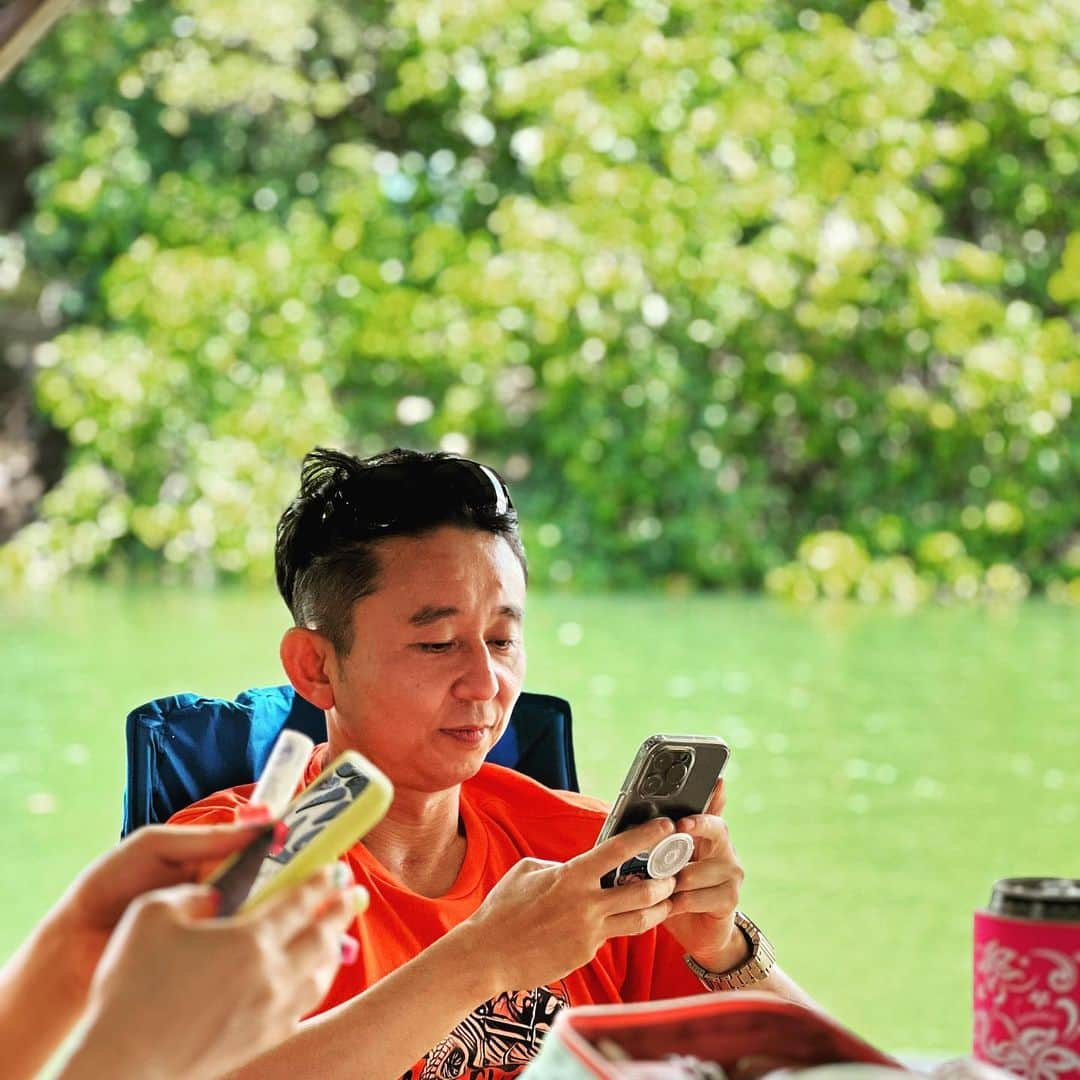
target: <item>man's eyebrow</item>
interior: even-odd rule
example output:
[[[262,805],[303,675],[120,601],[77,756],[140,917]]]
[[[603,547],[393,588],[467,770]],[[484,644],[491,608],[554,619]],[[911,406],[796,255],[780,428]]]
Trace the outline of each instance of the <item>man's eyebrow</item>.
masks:
[[[440,620],[460,614],[460,609],[452,606],[439,606],[425,605],[412,614],[408,620],[411,625],[422,627],[427,626]],[[523,610],[515,605],[503,605],[498,610],[498,614],[512,619],[519,623],[523,621],[524,615]]]
[[[439,607],[430,605],[424,605],[409,617],[409,624],[421,627],[429,625],[442,619],[456,615],[460,613],[458,608],[450,606]]]

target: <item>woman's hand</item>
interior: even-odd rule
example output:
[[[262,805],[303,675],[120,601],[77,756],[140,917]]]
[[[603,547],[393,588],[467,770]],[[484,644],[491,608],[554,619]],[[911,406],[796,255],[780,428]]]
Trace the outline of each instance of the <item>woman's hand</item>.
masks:
[[[209,867],[250,842],[260,826],[230,824],[217,826],[146,826],[94,861],[77,877],[48,917],[64,940],[66,974],[84,994],[112,932],[132,900],[151,890],[196,880]]]
[[[218,904],[215,892],[208,886],[181,885],[151,892],[131,902],[109,940],[92,981],[83,1039],[62,1076],[70,1079],[103,1075],[212,1077],[231,1070],[292,1034],[300,1018],[320,1003],[340,963],[342,935],[356,914],[355,891],[334,884],[332,868],[324,868],[311,880],[264,903],[249,913],[226,919],[211,918]]]
[[[94,862],[74,882],[0,971],[0,1045],[5,1046],[4,1075],[16,1078],[36,1075],[82,1012],[93,976],[109,938],[129,903],[147,890],[195,880],[204,866],[216,862],[247,844],[256,834],[251,826],[228,825],[209,827],[145,827]]]

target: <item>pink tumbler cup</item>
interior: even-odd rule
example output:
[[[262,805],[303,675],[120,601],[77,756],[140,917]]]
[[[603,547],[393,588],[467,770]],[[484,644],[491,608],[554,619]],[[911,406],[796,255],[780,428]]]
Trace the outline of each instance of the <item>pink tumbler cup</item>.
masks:
[[[1080,880],[1053,878],[1013,878],[995,882],[987,910],[974,913],[974,1057],[1032,1080],[1080,1080]]]

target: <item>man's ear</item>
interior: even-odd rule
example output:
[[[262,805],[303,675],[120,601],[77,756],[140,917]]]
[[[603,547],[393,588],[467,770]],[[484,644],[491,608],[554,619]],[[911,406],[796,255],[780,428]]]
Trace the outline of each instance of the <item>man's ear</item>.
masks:
[[[335,702],[331,676],[336,659],[333,646],[328,639],[316,631],[299,627],[291,627],[284,633],[280,646],[279,653],[283,667],[291,684],[300,695],[320,709],[328,710],[334,706]]]

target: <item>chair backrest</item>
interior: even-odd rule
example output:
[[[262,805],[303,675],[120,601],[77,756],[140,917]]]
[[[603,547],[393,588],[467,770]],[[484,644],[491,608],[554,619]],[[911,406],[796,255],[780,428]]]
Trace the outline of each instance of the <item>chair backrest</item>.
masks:
[[[183,693],[156,699],[129,712],[126,723],[127,783],[124,799],[122,837],[143,825],[165,821],[177,811],[220,789],[253,782],[260,774],[279,732],[286,726],[303,732],[319,743],[327,739],[324,713],[295,693],[291,685],[248,689],[232,700]],[[555,789],[579,790],[573,751],[570,706],[563,698],[525,692],[521,694],[503,736],[489,754],[487,760],[517,770]]]

